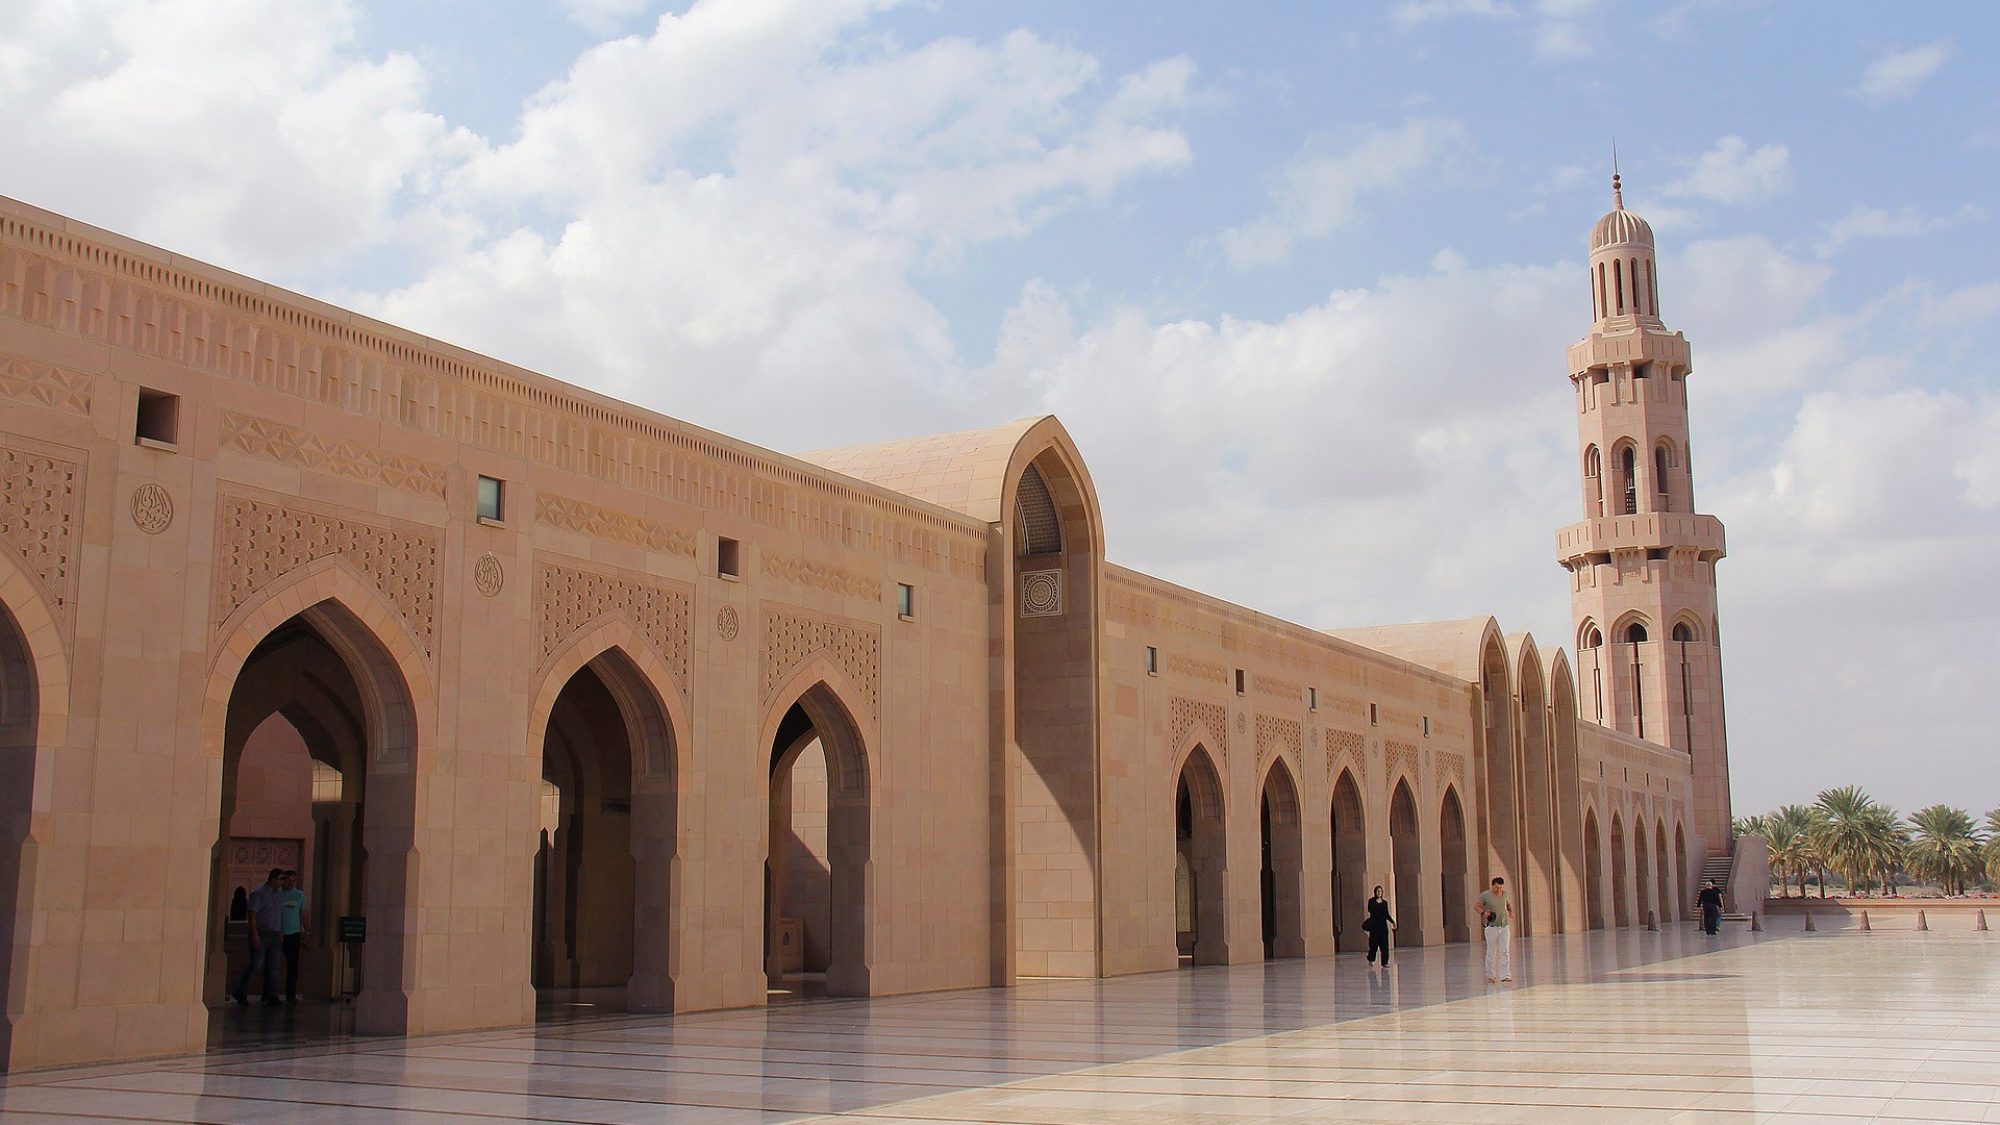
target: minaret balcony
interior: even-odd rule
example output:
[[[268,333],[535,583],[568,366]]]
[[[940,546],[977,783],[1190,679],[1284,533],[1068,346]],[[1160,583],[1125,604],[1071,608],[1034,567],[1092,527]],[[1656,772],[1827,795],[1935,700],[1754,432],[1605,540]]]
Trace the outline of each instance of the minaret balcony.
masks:
[[[1720,521],[1713,516],[1691,513],[1662,512],[1606,517],[1581,521],[1562,528],[1558,533],[1558,558],[1565,562],[1626,550],[1693,549],[1705,562],[1720,559],[1725,553],[1724,529]]]

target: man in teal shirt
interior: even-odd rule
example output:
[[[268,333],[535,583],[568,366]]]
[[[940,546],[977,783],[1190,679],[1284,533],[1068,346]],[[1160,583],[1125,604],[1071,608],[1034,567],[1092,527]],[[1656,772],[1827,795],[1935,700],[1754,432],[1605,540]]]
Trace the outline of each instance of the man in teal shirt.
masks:
[[[297,887],[298,875],[295,870],[286,870],[283,875],[279,890],[279,899],[282,911],[281,926],[281,938],[284,955],[286,983],[285,999],[295,1002],[301,999],[298,990],[299,956],[303,941],[303,915],[306,904],[306,895]]]

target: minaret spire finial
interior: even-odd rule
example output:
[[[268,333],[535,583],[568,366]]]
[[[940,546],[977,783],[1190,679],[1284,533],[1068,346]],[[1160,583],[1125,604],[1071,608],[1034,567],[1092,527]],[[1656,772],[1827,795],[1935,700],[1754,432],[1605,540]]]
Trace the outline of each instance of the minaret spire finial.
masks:
[[[1615,136],[1612,141],[1613,170],[1612,184],[1614,209],[1623,210],[1621,181],[1619,173]]]

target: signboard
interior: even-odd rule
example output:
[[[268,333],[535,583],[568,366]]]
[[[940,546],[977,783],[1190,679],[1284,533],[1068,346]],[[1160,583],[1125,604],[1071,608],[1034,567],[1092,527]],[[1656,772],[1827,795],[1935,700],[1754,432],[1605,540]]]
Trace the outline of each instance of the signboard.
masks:
[[[341,916],[338,920],[337,941],[341,943],[358,944],[365,942],[366,916]]]

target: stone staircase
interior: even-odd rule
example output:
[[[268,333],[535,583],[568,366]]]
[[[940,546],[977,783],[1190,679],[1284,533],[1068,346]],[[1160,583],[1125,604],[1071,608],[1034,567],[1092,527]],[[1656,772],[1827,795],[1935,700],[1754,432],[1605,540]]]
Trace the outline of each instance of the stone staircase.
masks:
[[[1734,855],[1710,855],[1704,859],[1700,878],[1704,881],[1713,881],[1718,889],[1724,892],[1725,900],[1734,863]],[[1722,916],[1725,921],[1748,921],[1748,915],[1740,912],[1725,912]]]

